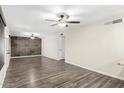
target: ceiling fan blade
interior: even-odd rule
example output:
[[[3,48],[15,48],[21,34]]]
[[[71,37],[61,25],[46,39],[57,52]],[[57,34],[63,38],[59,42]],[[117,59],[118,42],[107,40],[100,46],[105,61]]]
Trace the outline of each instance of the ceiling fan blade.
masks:
[[[60,23],[56,23],[49,26],[54,26],[59,24]]]
[[[68,23],[80,23],[80,21],[65,21]]]
[[[58,22],[58,21],[50,19],[45,19],[45,21],[47,21]]]

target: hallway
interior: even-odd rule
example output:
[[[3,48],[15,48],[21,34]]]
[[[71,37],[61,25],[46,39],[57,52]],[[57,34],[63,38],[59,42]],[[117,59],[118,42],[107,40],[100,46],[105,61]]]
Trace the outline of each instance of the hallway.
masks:
[[[124,87],[124,81],[119,80],[114,78],[103,75],[92,71],[72,65],[69,64],[64,62],[55,60],[45,57],[30,57],[28,58],[19,58],[11,59],[11,60],[7,73],[3,86],[5,88],[15,87],[26,88],[30,88],[34,87],[38,88],[40,87],[51,88],[56,87],[67,88],[74,87],[72,88],[79,87],[84,87],[88,88],[92,87],[98,87],[103,88],[101,87],[111,88],[118,87],[116,88]]]

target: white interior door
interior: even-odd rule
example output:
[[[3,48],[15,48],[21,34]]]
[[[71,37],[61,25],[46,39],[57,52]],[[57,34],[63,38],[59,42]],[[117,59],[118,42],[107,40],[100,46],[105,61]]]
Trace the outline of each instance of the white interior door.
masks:
[[[64,35],[60,35],[58,39],[58,52],[59,60],[64,59],[65,59],[65,36]]]

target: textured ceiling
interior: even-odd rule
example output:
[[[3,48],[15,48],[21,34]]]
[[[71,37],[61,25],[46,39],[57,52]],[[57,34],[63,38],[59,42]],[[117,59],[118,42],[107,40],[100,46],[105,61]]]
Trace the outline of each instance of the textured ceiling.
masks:
[[[77,5],[56,6],[50,5],[52,6],[44,5],[28,5],[24,6],[20,5],[4,5],[6,6],[2,6],[2,7],[5,17],[7,24],[12,34],[16,33],[18,34],[24,32],[29,32],[44,33],[49,32],[63,31],[66,29],[71,29],[79,27],[90,24],[94,22],[106,19],[111,17],[112,16],[120,14],[124,14],[124,6],[107,6],[89,5],[85,5],[79,6],[81,5],[75,6]],[[71,16],[70,17],[69,20],[79,20],[82,22],[79,24],[71,25],[70,24],[68,28],[65,28],[57,26],[51,27],[50,25],[54,23],[50,22],[46,22],[45,19],[56,19],[56,14],[62,12],[64,12]]]

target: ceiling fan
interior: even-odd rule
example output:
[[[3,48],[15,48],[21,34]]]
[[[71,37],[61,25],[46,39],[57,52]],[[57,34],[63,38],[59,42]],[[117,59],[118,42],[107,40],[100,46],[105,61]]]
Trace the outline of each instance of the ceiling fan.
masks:
[[[77,24],[81,22],[79,21],[68,21],[68,20],[70,16],[63,12],[59,13],[57,15],[57,20],[49,19],[45,19],[45,21],[47,21],[56,22],[53,24],[49,26],[53,26],[60,25],[58,26],[68,27],[68,24]]]

